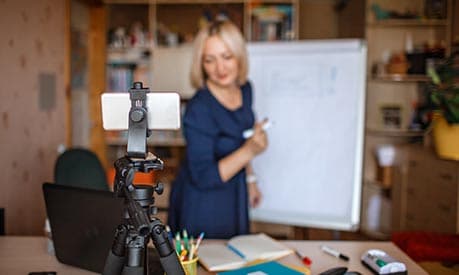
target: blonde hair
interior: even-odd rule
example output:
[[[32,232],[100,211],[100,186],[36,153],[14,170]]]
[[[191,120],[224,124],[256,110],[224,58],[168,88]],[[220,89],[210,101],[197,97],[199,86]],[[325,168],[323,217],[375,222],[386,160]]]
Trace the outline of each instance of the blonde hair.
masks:
[[[244,38],[238,28],[234,24],[227,20],[219,20],[200,30],[195,39],[194,46],[194,53],[190,73],[191,83],[194,88],[198,89],[203,87],[207,78],[203,68],[203,51],[207,39],[212,36],[218,36],[227,46],[238,61],[238,76],[237,80],[240,85],[244,84],[247,80],[248,68],[247,51]]]

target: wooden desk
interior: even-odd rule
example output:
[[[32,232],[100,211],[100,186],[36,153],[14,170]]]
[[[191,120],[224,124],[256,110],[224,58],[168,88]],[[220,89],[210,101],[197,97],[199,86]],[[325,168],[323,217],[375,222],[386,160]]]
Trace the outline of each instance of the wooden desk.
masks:
[[[330,268],[340,266],[346,266],[350,270],[359,272],[370,275],[372,273],[360,263],[360,257],[367,249],[377,248],[383,250],[398,260],[406,264],[410,275],[426,275],[428,274],[392,243],[388,242],[341,241],[284,241],[285,245],[298,250],[301,254],[306,255],[312,260],[312,273],[313,275]],[[88,271],[59,263],[56,258],[46,252],[46,238],[42,237],[17,237],[7,236],[5,237],[0,237],[0,274],[17,275],[26,275],[31,271],[57,271],[58,275],[84,275],[97,274]],[[350,257],[350,261],[346,262],[324,253],[320,250],[320,245],[327,245]],[[283,263],[301,265],[300,261],[294,254],[279,260]],[[212,274],[200,268],[199,275]]]
[[[0,237],[0,274],[25,275],[32,271],[56,271],[58,275],[83,275],[98,274],[67,265],[58,262],[55,256],[48,254],[46,250],[47,246],[47,239],[44,237],[17,237],[7,236],[5,237]]]

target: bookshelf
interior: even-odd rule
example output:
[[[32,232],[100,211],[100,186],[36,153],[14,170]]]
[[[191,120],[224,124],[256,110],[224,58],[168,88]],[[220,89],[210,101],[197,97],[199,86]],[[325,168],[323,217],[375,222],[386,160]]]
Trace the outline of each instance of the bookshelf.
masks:
[[[423,74],[409,74],[411,75],[403,74],[384,74],[382,75],[373,75],[371,81],[392,82],[398,82],[405,83],[403,82],[411,83],[426,82],[430,80],[429,77]]]
[[[247,33],[246,35],[250,41],[264,41],[293,40],[298,35],[294,28],[294,10],[297,8],[290,2],[278,3],[266,3],[257,5],[253,4],[249,5],[248,13],[250,17],[249,22],[250,26],[247,28]]]
[[[387,129],[380,130],[382,129],[377,129],[367,128],[366,130],[366,134],[368,135],[386,137],[402,138],[423,137],[425,134],[425,132],[421,130],[397,130],[395,129],[391,130],[389,129],[385,130]]]
[[[108,37],[106,71],[106,90],[110,92],[118,92],[126,90],[133,81],[142,81],[146,86],[154,88],[152,61],[157,48],[174,48],[191,43],[198,30],[212,19],[225,17],[233,21],[241,30],[248,41],[295,40],[298,36],[298,18],[299,0],[293,0],[224,0],[220,1],[200,0],[159,0],[152,2],[148,1],[106,0],[107,12],[107,28],[106,32]],[[190,97],[188,92],[185,97]]]
[[[219,17],[229,18],[240,28],[248,41],[287,40],[297,39],[298,35],[299,9],[299,0],[223,0],[219,1],[211,0],[169,0],[143,1],[115,0],[104,0],[108,7],[109,30],[123,25],[126,31],[133,22],[140,22],[152,36],[153,41],[155,45],[172,46],[183,43],[190,42],[201,26],[207,21]],[[256,29],[261,31],[266,28],[265,33],[257,33],[252,30]]]
[[[422,85],[430,80],[425,73],[426,60],[430,58],[438,58],[435,51],[437,47],[443,47],[443,55],[450,52],[452,14],[451,13],[452,1],[445,0],[446,8],[435,13],[428,8],[425,1],[410,1],[404,0],[400,1],[390,0],[386,1],[374,0],[366,0],[366,25],[365,34],[368,45],[368,52],[367,69],[368,73],[367,84],[367,128],[374,129],[370,133],[378,132],[380,136],[387,131],[391,137],[396,130],[387,128],[382,122],[381,106],[389,104],[400,106],[400,124],[398,130],[402,133],[410,132],[412,119],[414,110],[412,106],[422,104]],[[433,51],[431,55],[427,52],[424,57],[420,53],[423,63],[422,68],[415,71],[411,68],[395,67],[389,68],[392,58],[397,55],[404,55],[408,50],[416,52],[425,51]],[[393,18],[384,18],[388,14],[392,14]],[[411,60],[406,60],[407,63],[415,63]]]
[[[450,23],[447,20],[443,19],[424,19],[420,18],[422,19],[388,19],[377,21],[375,21],[368,23],[368,26],[375,27],[386,27],[390,28],[397,27],[417,27],[440,26],[446,26]]]
[[[366,0],[366,16],[365,35],[368,45],[367,72],[367,101],[365,141],[365,160],[364,179],[379,186],[379,194],[385,199],[390,199],[390,189],[378,183],[378,165],[375,155],[376,148],[385,144],[390,144],[397,148],[412,143],[423,143],[427,134],[424,123],[414,123],[414,117],[418,118],[423,115],[422,108],[426,100],[424,85],[431,79],[425,74],[426,66],[435,66],[435,59],[450,52],[452,17],[451,9],[453,1],[449,0],[442,1],[447,6],[434,12],[427,5],[429,1],[415,0]],[[397,124],[385,123],[385,109],[397,109]],[[413,56],[420,59],[420,67],[412,67],[416,60]],[[388,234],[386,227],[382,232],[373,232],[374,234],[383,233]]]

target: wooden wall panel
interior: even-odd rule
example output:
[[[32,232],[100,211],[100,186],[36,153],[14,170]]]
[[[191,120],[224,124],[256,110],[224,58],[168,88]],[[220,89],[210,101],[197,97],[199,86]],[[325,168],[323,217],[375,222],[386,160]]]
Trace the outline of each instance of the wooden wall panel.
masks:
[[[104,132],[102,125],[101,104],[100,96],[105,90],[105,71],[106,49],[106,7],[101,5],[91,6],[90,13],[89,40],[88,53],[89,61],[88,65],[89,71],[89,110],[91,127],[90,134],[90,148],[99,158],[106,168],[112,165],[107,162],[106,151],[106,146]]]
[[[6,234],[31,235],[42,234],[45,217],[45,209],[41,186],[44,181],[53,181],[53,170],[59,144],[65,144],[67,126],[65,105],[66,77],[66,46],[65,41],[66,25],[66,9],[67,1],[55,0],[38,0],[34,1],[0,1],[0,32],[2,36],[0,43],[0,117],[0,207],[6,208]],[[40,91],[40,76],[45,76],[46,83]]]

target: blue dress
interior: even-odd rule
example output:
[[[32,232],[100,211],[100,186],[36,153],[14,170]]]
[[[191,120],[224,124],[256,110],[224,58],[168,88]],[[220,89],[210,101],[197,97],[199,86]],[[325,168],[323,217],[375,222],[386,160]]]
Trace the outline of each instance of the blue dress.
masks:
[[[227,182],[223,182],[218,171],[218,161],[239,148],[245,141],[242,136],[242,132],[246,129],[252,128],[255,120],[252,108],[252,91],[251,86],[248,82],[241,87],[243,103],[241,107],[235,110],[229,110],[220,104],[207,88],[200,89],[188,103],[183,121],[184,133],[187,144],[185,159],[181,166],[177,177],[173,183],[170,196],[168,222],[173,233],[185,229],[192,235],[196,236],[201,232],[205,232],[207,238],[229,238],[235,235],[249,233],[248,204],[248,196],[245,178],[246,173],[244,168]]]

